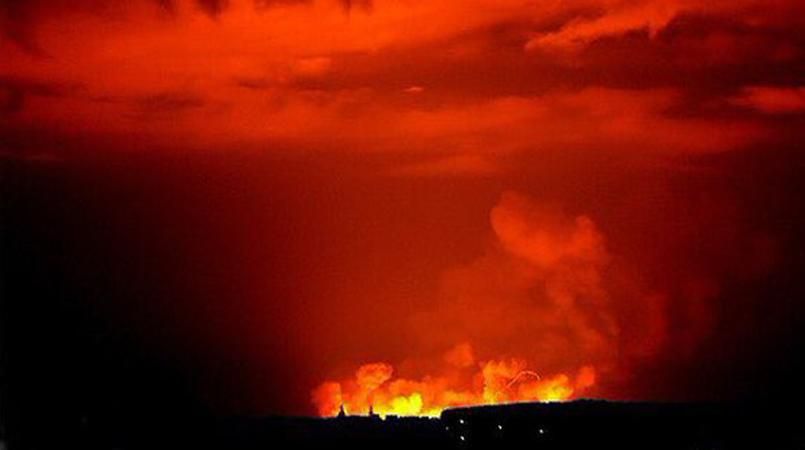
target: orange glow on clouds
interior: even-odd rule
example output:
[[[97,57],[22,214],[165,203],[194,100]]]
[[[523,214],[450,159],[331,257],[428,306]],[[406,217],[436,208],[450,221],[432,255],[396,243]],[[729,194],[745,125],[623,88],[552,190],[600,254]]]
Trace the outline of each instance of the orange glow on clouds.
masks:
[[[347,9],[341,1],[258,2],[246,1],[199,3],[184,1],[99,2],[94,7],[72,8],[57,1],[7,9],[8,39],[1,41],[5,57],[0,64],[0,73],[11,91],[25,100],[4,118],[15,127],[45,126],[61,132],[121,136],[159,146],[196,148],[289,145],[305,148],[337,147],[342,150],[416,153],[419,161],[389,171],[409,175],[491,173],[501,169],[500,154],[553,148],[604,145],[630,151],[673,153],[725,151],[763,139],[762,125],[745,118],[671,115],[666,112],[685,106],[682,89],[675,87],[636,89],[599,82],[554,83],[557,73],[586,63],[579,55],[553,53],[557,47],[581,48],[604,39],[648,29],[650,40],[683,14],[745,15],[756,23],[774,23],[778,15],[799,10],[793,3],[745,1],[710,7],[699,2],[648,0],[628,2],[530,2],[520,1],[370,2]],[[497,50],[493,28],[511,26],[519,44]],[[486,75],[478,72],[503,64],[515,64],[508,69],[532,74],[509,81],[504,74]],[[775,103],[786,104],[780,97],[798,96],[795,91],[779,90]],[[581,15],[556,29],[549,24],[575,14]],[[449,66],[478,68],[454,73]],[[19,9],[26,12],[19,18],[12,15]],[[532,23],[521,29],[512,23]],[[400,57],[406,65],[395,70]],[[490,95],[495,89],[511,92]],[[613,59],[613,66],[627,62]]]

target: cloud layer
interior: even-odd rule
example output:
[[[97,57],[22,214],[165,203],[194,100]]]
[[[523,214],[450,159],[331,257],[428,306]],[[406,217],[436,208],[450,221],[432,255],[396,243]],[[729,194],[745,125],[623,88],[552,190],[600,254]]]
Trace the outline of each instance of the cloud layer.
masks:
[[[604,147],[669,155],[727,151],[763,142],[774,132],[762,116],[771,110],[799,114],[803,37],[798,3],[744,1],[716,6],[678,0],[507,2],[441,2],[437,5],[409,2],[271,1],[142,1],[123,4],[98,0],[75,7],[70,2],[7,2],[3,8],[4,61],[1,66],[4,129],[47,130],[58,140],[76,135],[120,136],[143,145],[192,148],[275,147],[369,152],[382,151],[417,155],[411,167],[389,167],[390,174],[481,174],[503,169],[501,154],[532,153],[567,146],[590,149]]]

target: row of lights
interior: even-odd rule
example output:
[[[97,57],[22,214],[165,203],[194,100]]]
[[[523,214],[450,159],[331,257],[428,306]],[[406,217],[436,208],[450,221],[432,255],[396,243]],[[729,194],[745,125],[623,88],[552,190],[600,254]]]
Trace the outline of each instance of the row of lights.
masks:
[[[547,431],[543,428],[541,427],[537,429],[537,433],[540,435],[544,435]],[[466,441],[466,437],[462,434],[459,435],[459,440],[463,442]],[[503,425],[498,423],[497,427],[498,431],[503,431]],[[459,423],[460,425],[464,425],[465,424],[465,420],[463,419],[459,419]],[[448,431],[450,430],[450,429],[449,425],[444,428]]]

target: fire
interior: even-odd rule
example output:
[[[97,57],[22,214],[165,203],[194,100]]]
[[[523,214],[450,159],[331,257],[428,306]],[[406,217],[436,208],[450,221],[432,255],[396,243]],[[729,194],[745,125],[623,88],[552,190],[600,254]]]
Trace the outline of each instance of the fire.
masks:
[[[526,360],[516,358],[493,360],[475,363],[469,344],[462,344],[447,352],[444,357],[445,365],[438,375],[428,375],[419,379],[395,378],[393,366],[381,362],[366,364],[359,367],[352,378],[339,381],[326,381],[313,390],[312,399],[319,414],[324,417],[335,416],[342,406],[347,414],[367,414],[371,411],[381,416],[391,415],[412,416],[437,416],[446,408],[464,406],[532,401],[550,402],[567,400],[576,397],[595,384],[596,371],[592,366],[583,366],[572,374],[562,373],[543,376],[528,368]]]
[[[485,253],[469,263],[446,272],[432,306],[407,322],[428,353],[437,342],[483,342],[485,355],[479,359],[470,343],[456,345],[434,361],[431,354],[419,352],[397,368],[383,361],[359,366],[353,375],[323,383],[313,391],[313,401],[320,416],[336,415],[342,406],[348,414],[367,414],[370,410],[381,415],[439,415],[444,409],[453,407],[535,401],[548,402],[564,401],[592,393],[610,395],[596,382],[599,370],[615,380],[629,374],[631,366],[662,349],[667,333],[664,296],[649,294],[607,247],[605,236],[587,215],[568,215],[515,192],[506,192],[490,211],[489,218],[494,240]]]

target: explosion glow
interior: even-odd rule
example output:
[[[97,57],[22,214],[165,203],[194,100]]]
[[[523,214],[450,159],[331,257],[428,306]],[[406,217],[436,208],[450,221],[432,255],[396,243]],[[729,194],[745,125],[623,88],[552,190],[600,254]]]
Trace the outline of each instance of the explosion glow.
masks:
[[[313,391],[312,398],[319,414],[326,417],[337,414],[342,404],[347,412],[365,414],[372,410],[381,415],[437,415],[447,407],[530,401],[562,401],[581,396],[596,384],[596,368],[584,359],[613,367],[616,350],[627,352],[640,351],[619,341],[619,328],[616,322],[617,305],[610,301],[607,284],[602,278],[610,259],[601,234],[589,218],[582,216],[573,219],[535,205],[530,199],[515,193],[506,193],[489,215],[499,246],[496,250],[469,267],[455,272],[456,280],[445,287],[447,298],[441,306],[422,319],[426,323],[437,322],[444,333],[450,332],[450,323],[468,322],[474,338],[499,335],[522,338],[508,326],[529,319],[521,327],[526,332],[556,346],[535,345],[536,351],[531,358],[513,357],[477,358],[474,348],[468,343],[458,344],[429,366],[427,374],[417,378],[395,377],[393,365],[382,362],[360,365],[352,378],[324,382]],[[529,363],[529,359],[549,362],[556,370],[549,372]],[[657,332],[649,322],[642,330],[650,339]],[[644,304],[652,306],[653,299],[648,297]],[[484,317],[496,317],[489,322]]]
[[[540,401],[544,402],[563,401],[579,396],[595,384],[596,371],[590,366],[581,367],[574,375],[560,373],[546,378],[523,376],[534,372],[526,370],[527,363],[522,359],[492,360],[476,364],[469,344],[462,344],[446,353],[444,373],[415,380],[394,377],[393,367],[385,363],[374,363],[362,365],[356,372],[353,379],[323,383],[313,391],[313,400],[321,416],[334,416],[339,413],[341,406],[348,414],[368,414],[371,410],[378,415],[427,416],[438,416],[445,408],[461,406],[507,403],[525,401]],[[462,355],[462,359],[456,359],[455,355]]]

